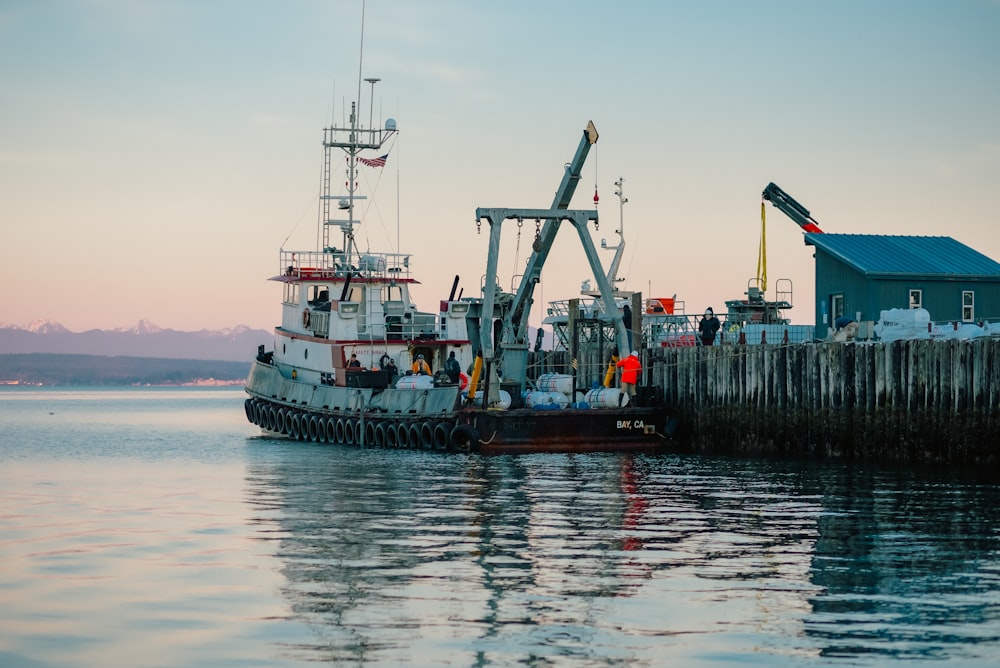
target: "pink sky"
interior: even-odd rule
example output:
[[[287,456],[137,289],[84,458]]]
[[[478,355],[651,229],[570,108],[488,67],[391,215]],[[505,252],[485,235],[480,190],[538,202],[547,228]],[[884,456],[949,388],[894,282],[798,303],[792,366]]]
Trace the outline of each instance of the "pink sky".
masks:
[[[377,192],[359,239],[373,250],[396,251],[397,219],[403,252],[413,252],[419,306],[433,311],[459,273],[466,296],[476,296],[485,264],[486,233],[477,236],[473,218],[476,206],[547,207],[588,119],[601,133],[573,207],[589,208],[595,184],[601,193],[601,227],[592,237],[612,239],[619,218],[612,182],[625,177],[626,288],[684,300],[690,313],[741,296],[756,270],[762,188],[772,180],[809,208],[828,233],[947,235],[1000,260],[1000,123],[999,4],[985,1],[795,3],[640,3],[625,12],[609,1],[584,14],[569,3],[414,3],[372,0],[368,5],[363,76],[378,76],[373,116],[394,116],[401,131],[385,169],[366,172]],[[266,279],[278,272],[278,248],[314,248],[321,128],[357,94],[359,3],[256,5],[236,15],[217,3],[151,1],[142,3],[20,3],[0,9],[0,58],[9,65],[0,71],[0,322],[20,324],[46,317],[75,330],[130,325],[142,318],[173,329],[275,326],[280,290]],[[793,323],[813,323],[813,264],[798,227],[768,204],[768,274],[794,281]],[[544,273],[538,301],[574,297],[589,274],[575,235],[566,229]],[[515,258],[516,238],[508,234],[501,270],[507,278],[523,269],[530,235]],[[537,302],[531,324],[543,317]]]

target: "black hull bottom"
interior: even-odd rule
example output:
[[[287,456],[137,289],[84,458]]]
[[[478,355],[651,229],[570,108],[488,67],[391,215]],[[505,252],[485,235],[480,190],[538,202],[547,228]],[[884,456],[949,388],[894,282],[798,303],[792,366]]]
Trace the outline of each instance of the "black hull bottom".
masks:
[[[371,447],[430,449],[446,451],[478,452],[482,454],[521,454],[545,452],[654,452],[663,449],[667,441],[665,411],[658,408],[638,408],[543,411],[526,409],[506,410],[463,409],[450,414],[430,416],[406,416],[334,411],[319,411],[287,405],[252,396],[245,401],[246,419],[268,432],[299,440]]]

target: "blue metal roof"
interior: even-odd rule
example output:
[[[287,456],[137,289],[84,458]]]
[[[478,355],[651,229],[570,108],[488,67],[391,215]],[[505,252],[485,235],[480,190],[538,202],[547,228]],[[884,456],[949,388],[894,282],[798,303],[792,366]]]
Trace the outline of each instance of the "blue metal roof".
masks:
[[[910,274],[924,276],[970,277],[1000,279],[1000,263],[949,237],[903,236],[811,233],[805,235],[805,241],[864,274],[869,276]]]

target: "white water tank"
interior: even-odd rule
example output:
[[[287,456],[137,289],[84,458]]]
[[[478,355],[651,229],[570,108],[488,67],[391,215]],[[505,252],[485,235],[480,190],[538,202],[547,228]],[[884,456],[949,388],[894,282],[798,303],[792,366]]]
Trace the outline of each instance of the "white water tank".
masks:
[[[561,392],[551,391],[528,391],[524,397],[525,405],[530,408],[537,408],[541,407],[546,408],[557,407],[560,409],[566,408],[569,404],[569,397]]]
[[[539,376],[536,382],[536,386],[539,391],[546,392],[559,392],[571,398],[573,394],[573,378],[570,374],[547,373]]]
[[[409,375],[400,377],[396,382],[395,388],[400,389],[430,389],[434,387],[434,381],[432,376],[428,375]]]
[[[622,392],[617,388],[597,388],[587,392],[585,400],[592,408],[618,408],[625,407],[629,405],[630,398],[628,394]]]

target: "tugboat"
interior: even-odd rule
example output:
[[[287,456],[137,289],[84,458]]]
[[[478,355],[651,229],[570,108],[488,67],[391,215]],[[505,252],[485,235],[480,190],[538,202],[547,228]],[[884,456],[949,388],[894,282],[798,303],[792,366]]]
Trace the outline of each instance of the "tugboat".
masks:
[[[609,309],[614,310],[613,296],[585,227],[598,213],[567,209],[580,176],[580,169],[598,133],[590,122],[550,209],[477,209],[477,228],[485,221],[490,225],[490,248],[482,297],[456,297],[458,276],[436,312],[419,311],[410,296],[414,264],[409,254],[360,250],[355,239],[359,213],[358,168],[384,165],[385,147],[398,132],[391,117],[376,128],[359,124],[359,102],[354,102],[347,125],[324,128],[318,249],[303,251],[279,250],[279,273],[270,279],[283,285],[281,324],[276,327],[272,351],[261,345],[246,382],[246,418],[267,433],[300,440],[361,446],[471,451],[484,453],[635,451],[663,448],[666,419],[663,407],[629,405],[626,396],[613,392],[623,405],[609,405],[611,393],[575,387],[572,373],[549,379],[528,378],[526,324],[531,295],[561,222],[567,221],[577,228]],[[536,238],[520,290],[511,296],[498,290],[497,267],[501,224],[512,219],[536,221]],[[526,407],[542,382],[561,387],[568,399],[564,404]],[[346,171],[345,193],[334,192],[334,172],[342,166]],[[619,317],[617,324],[619,350],[625,350],[626,332]]]

